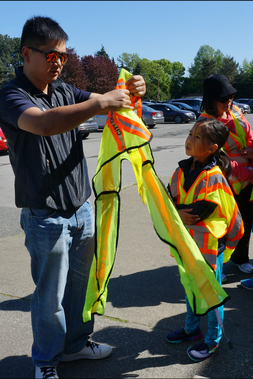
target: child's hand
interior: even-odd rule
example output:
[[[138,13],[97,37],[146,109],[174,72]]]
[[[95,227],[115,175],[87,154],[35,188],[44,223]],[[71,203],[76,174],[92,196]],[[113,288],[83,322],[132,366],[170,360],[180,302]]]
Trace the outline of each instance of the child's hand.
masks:
[[[192,207],[191,209],[182,209],[178,211],[179,214],[184,224],[191,225],[193,225],[200,221],[200,217],[197,215],[193,215],[188,212],[190,212],[192,211]]]

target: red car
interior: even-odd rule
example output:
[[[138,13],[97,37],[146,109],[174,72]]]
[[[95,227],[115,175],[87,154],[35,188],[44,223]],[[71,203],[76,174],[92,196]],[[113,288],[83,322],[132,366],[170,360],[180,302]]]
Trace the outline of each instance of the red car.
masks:
[[[5,137],[3,133],[1,127],[0,130],[0,151],[7,151],[8,149],[6,142],[7,142]]]

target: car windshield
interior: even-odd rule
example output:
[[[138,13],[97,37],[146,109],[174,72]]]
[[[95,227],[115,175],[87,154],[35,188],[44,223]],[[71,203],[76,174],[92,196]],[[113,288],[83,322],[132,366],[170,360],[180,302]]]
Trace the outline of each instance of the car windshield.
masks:
[[[142,104],[142,109],[149,112],[153,112],[154,110],[154,109],[146,105]]]
[[[184,107],[189,110],[192,110],[192,107],[189,105],[184,103],[180,103],[178,104]],[[175,101],[174,105],[177,106],[177,104]]]
[[[201,107],[199,106],[201,106],[201,102],[203,101],[199,100],[192,100],[190,104],[190,105],[195,106]]]
[[[167,105],[165,106],[171,109],[172,110],[177,111],[180,109],[175,105],[169,104],[169,106]]]

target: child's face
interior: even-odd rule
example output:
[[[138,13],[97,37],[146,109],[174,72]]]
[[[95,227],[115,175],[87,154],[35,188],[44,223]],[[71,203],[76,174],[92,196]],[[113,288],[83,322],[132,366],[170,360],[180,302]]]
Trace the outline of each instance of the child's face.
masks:
[[[194,158],[194,162],[198,160],[199,162],[204,163],[206,162],[211,154],[213,154],[213,150],[212,148],[213,144],[208,143],[205,138],[202,125],[196,125],[196,123],[190,131],[189,134],[185,142],[185,147],[186,155],[191,156]]]

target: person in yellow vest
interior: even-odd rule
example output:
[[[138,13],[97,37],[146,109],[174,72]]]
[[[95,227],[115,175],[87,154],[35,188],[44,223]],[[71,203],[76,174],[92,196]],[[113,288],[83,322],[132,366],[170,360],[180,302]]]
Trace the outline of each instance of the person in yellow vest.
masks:
[[[234,96],[237,91],[229,82],[226,76],[219,74],[215,74],[203,80],[203,99],[201,107],[202,112],[200,119],[203,117],[211,119],[217,119],[227,126],[229,130],[229,136],[223,148],[229,156],[232,168],[232,176],[230,180],[230,184],[233,190],[234,196],[239,207],[243,219],[245,232],[243,237],[237,246],[230,260],[237,265],[240,270],[245,273],[253,273],[253,267],[249,261],[249,243],[252,230],[253,212],[252,197],[253,171],[253,160],[248,157],[244,154],[240,153],[241,149],[248,148],[253,148],[253,133],[250,125],[240,110],[233,103]],[[226,277],[223,273],[223,282],[227,281]]]
[[[225,254],[231,255],[243,233],[243,225],[241,216],[226,177],[230,176],[231,168],[230,161],[226,153],[221,149],[228,137],[230,131],[224,124],[216,120],[201,119],[197,121],[190,131],[185,143],[186,154],[191,158],[180,161],[179,166],[173,174],[168,187],[180,215],[185,225],[194,239],[207,262],[215,271],[217,281],[221,284],[222,265]],[[211,356],[216,350],[222,336],[222,324],[224,315],[223,305],[208,312],[208,330],[203,342],[191,347],[187,351],[188,356],[195,361],[201,361]],[[171,343],[178,343],[188,340],[198,340],[202,338],[202,333],[199,327],[200,317],[195,315],[186,296],[187,313],[185,327],[168,334],[167,341]]]

